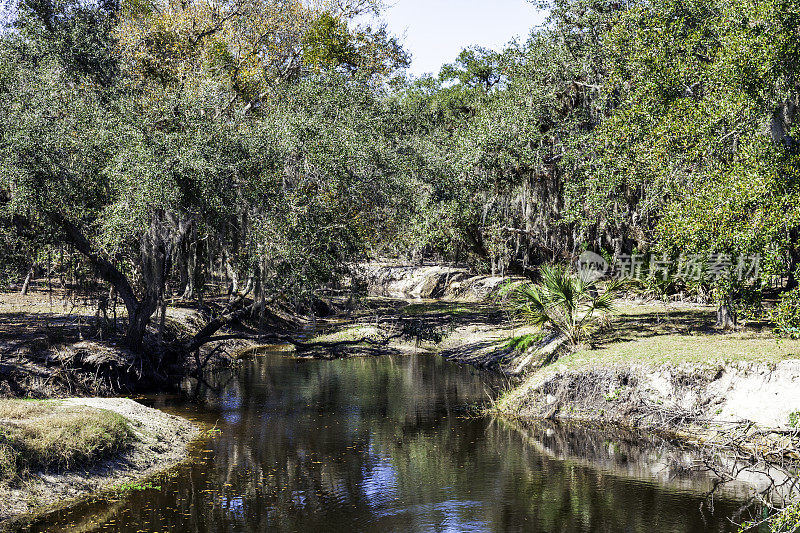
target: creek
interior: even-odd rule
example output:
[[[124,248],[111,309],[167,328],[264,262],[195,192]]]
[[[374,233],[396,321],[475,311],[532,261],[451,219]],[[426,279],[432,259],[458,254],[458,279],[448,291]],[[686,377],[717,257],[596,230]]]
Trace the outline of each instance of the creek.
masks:
[[[30,527],[30,531],[207,532],[297,531],[302,532],[467,532],[471,531],[687,533],[737,531],[731,520],[747,495],[744,487],[730,487],[715,496],[711,506],[706,496],[713,482],[706,474],[675,467],[676,460],[691,463],[689,453],[663,444],[641,443],[616,433],[548,425],[526,426],[521,431],[517,424],[479,413],[476,408],[500,392],[506,383],[498,376],[431,356],[393,356],[326,361],[294,359],[283,353],[263,353],[243,362],[233,371],[218,372],[207,380],[217,389],[194,385],[195,402],[174,395],[143,398],[141,402],[194,420],[214,430],[193,448],[191,460],[167,474],[112,499],[89,501],[50,515]]]

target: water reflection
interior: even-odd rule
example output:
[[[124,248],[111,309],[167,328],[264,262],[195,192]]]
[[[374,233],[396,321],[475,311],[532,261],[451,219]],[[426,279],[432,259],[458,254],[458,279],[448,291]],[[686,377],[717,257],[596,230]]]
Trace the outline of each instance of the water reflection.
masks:
[[[219,432],[195,451],[195,460],[159,482],[159,488],[132,493],[117,502],[95,502],[62,512],[30,529],[36,531],[184,531],[188,532],[247,531],[387,531],[674,532],[736,531],[729,519],[745,495],[733,492],[718,498],[712,512],[701,507],[709,480],[688,473],[664,475],[664,465],[676,464],[671,452],[661,445],[648,448],[622,438],[580,429],[535,426],[520,428],[490,418],[470,416],[467,407],[486,400],[498,384],[495,378],[430,357],[390,357],[336,361],[298,361],[274,354],[245,363],[235,374],[219,374],[209,380],[221,390],[197,389],[203,408],[160,397],[152,403],[216,426]]]

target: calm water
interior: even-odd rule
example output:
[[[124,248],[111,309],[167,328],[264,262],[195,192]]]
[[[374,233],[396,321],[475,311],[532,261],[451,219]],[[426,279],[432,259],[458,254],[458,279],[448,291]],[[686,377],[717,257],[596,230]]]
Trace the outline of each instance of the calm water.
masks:
[[[174,398],[156,398],[145,402],[217,427],[218,431],[194,450],[194,460],[145,490],[135,491],[114,502],[91,502],[63,512],[32,528],[37,531],[204,532],[296,531],[301,532],[421,532],[514,531],[537,532],[699,532],[736,531],[730,520],[743,496],[734,492],[716,497],[712,512],[703,502],[710,480],[675,469],[673,462],[687,455],[663,445],[631,442],[629,438],[560,427],[529,427],[520,431],[497,419],[470,416],[469,407],[486,400],[498,384],[497,379],[434,357],[392,357],[336,361],[296,361],[273,353],[244,363],[238,371],[213,378],[220,391],[196,390],[203,402],[194,404]]]

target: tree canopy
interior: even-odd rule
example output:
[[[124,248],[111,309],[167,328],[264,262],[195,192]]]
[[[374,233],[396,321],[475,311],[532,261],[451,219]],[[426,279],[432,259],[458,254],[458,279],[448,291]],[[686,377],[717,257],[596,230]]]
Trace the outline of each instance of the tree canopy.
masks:
[[[764,277],[788,278],[788,287],[796,286],[800,255],[800,217],[798,191],[800,7],[794,0],[742,0],[623,2],[608,0],[555,0],[541,4],[549,11],[548,23],[501,51],[468,47],[436,76],[408,80],[402,71],[411,59],[378,18],[370,26],[363,21],[381,13],[378,1],[237,0],[221,3],[156,0],[20,0],[14,24],[0,36],[0,240],[5,252],[0,260],[4,279],[24,276],[44,250],[66,246],[82,256],[85,267],[122,297],[129,311],[128,341],[137,346],[158,307],[170,296],[199,302],[212,284],[226,279],[234,304],[226,311],[258,313],[270,301],[310,302],[318,289],[336,283],[354,261],[385,255],[466,262],[480,270],[533,275],[541,264],[571,261],[586,249],[611,258],[642,252],[676,259],[686,253],[761,255]]]

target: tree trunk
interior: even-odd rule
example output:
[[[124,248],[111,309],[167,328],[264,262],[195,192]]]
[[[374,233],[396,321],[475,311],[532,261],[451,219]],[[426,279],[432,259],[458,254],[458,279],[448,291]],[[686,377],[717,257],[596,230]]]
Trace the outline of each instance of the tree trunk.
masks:
[[[732,330],[736,328],[738,324],[736,313],[731,307],[730,302],[726,301],[721,303],[717,311],[717,321],[716,326],[724,330]]]
[[[239,282],[238,275],[230,260],[230,256],[226,252],[225,254],[224,265],[227,277],[230,281],[230,284],[228,288],[228,295],[234,298],[238,295],[239,291]]]
[[[122,299],[126,307],[128,315],[128,324],[125,341],[135,351],[141,349],[145,331],[151,317],[157,308],[157,299],[152,291],[140,302],[137,298],[127,277],[107,259],[93,250],[88,240],[74,224],[59,214],[51,214],[51,219],[63,229],[66,239],[82,254],[89,260],[99,277],[111,285],[115,291]]]
[[[135,351],[141,350],[146,330],[151,318],[158,308],[158,298],[146,297],[142,302],[137,305],[132,312],[129,307],[128,314],[129,318],[125,341],[130,348]]]
[[[182,297],[183,300],[190,300],[194,298],[195,292],[196,269],[197,259],[197,243],[193,242],[189,247],[189,251],[185,260],[186,278],[186,282]]]
[[[203,346],[220,329],[225,326],[258,310],[262,304],[258,301],[234,311],[230,312],[217,317],[208,322],[193,338],[187,347],[187,351],[191,353]]]
[[[32,280],[34,273],[34,268],[32,265],[25,278],[21,289],[20,294],[24,296],[28,294],[30,284]]]
[[[166,296],[162,296],[160,304],[160,318],[158,326],[158,344],[162,346],[165,326],[167,306]]]

